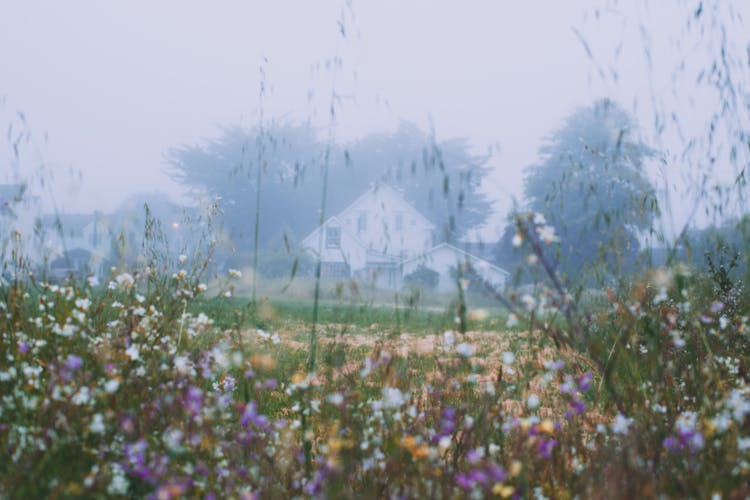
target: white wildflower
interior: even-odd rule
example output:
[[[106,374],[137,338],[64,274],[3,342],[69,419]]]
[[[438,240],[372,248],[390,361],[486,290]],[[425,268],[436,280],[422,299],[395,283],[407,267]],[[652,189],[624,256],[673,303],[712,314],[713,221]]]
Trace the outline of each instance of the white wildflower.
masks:
[[[132,344],[126,349],[125,353],[130,359],[134,361],[138,360],[140,356],[140,352],[138,347],[137,344]]]
[[[506,322],[506,327],[511,328],[517,326],[519,322],[519,317],[514,313],[510,313]]]
[[[534,410],[539,407],[540,403],[540,399],[539,398],[536,394],[532,393],[528,397],[526,402],[529,409]]]
[[[120,383],[118,379],[110,379],[105,383],[104,388],[106,393],[112,394],[116,392],[119,388]]]
[[[443,333],[444,350],[448,351],[451,350],[455,341],[455,335],[452,330],[448,330]]]
[[[88,309],[91,303],[90,299],[84,298],[80,298],[75,300],[75,306],[80,309],[84,311]]]
[[[615,418],[614,422],[611,425],[612,432],[616,434],[627,434],[629,428],[632,423],[632,419],[625,416],[619,413]]]
[[[475,354],[475,348],[469,344],[464,342],[457,345],[456,348],[456,353],[464,357],[469,357]]]
[[[91,390],[86,386],[82,386],[76,393],[72,398],[72,402],[77,405],[82,405],[86,404],[90,401],[91,397]]]
[[[132,275],[128,273],[122,273],[115,278],[115,281],[121,288],[126,289],[130,288],[134,283],[134,279]]]
[[[91,432],[97,434],[103,434],[105,431],[105,427],[102,414],[97,412],[93,417],[89,427]]]
[[[387,408],[397,408],[401,406],[407,402],[408,398],[408,394],[403,392],[397,388],[387,387],[382,388],[382,393],[383,405]]]

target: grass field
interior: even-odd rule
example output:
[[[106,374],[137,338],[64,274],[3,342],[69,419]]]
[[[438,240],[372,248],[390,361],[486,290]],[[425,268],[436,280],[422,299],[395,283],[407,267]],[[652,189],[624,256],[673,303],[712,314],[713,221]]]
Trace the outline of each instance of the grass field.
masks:
[[[0,346],[0,496],[20,498],[55,497],[249,497],[434,497],[556,498],[560,497],[747,496],[750,476],[750,406],[747,303],[740,294],[729,300],[711,287],[710,278],[664,270],[648,274],[623,291],[604,291],[594,300],[576,303],[548,288],[508,295],[514,312],[496,307],[473,307],[460,299],[441,305],[403,301],[358,303],[329,296],[319,303],[315,325],[313,302],[290,298],[203,297],[208,287],[186,273],[166,278],[151,270],[113,275],[110,282],[55,285],[20,279],[1,287]]]

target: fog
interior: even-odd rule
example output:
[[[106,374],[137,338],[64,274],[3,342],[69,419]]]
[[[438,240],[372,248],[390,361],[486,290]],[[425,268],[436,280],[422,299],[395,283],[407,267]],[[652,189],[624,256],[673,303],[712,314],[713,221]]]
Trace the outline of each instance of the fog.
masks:
[[[8,130],[0,182],[15,183],[45,178],[35,192],[45,212],[112,212],[134,193],[160,191],[182,204],[195,205],[195,194],[169,176],[169,151],[219,138],[225,127],[251,128],[274,123],[309,124],[322,140],[343,150],[374,133],[395,134],[403,123],[413,124],[436,141],[464,138],[471,155],[487,155],[481,191],[494,206],[485,224],[470,231],[469,240],[498,241],[514,202],[523,204],[523,169],[539,160],[539,148],[572,112],[601,98],[610,98],[634,116],[642,139],[661,153],[647,174],[662,192],[664,226],[672,234],[695,215],[690,179],[703,179],[703,186],[732,181],[748,152],[729,162],[730,137],[747,125],[747,65],[735,67],[747,48],[746,3],[712,4],[696,15],[699,2],[609,2],[582,1],[568,2],[333,2],[225,2],[210,4],[195,1],[135,2],[5,2],[0,6],[1,124]],[[695,81],[703,68],[710,68],[725,45],[732,49],[726,69],[736,88],[734,123],[721,122],[716,138],[704,134],[724,95]],[[9,153],[18,133],[26,133],[17,156]],[[711,214],[700,212],[702,222],[711,220]]]

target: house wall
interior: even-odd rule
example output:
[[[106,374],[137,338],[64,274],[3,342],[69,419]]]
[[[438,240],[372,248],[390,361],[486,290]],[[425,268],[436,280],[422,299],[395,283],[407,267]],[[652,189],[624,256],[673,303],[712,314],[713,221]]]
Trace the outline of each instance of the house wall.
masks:
[[[390,188],[384,186],[370,191],[338,216],[343,227],[362,242],[367,249],[403,259],[415,257],[429,250],[433,243],[432,225],[410,205],[404,202],[400,195]],[[365,228],[361,227],[361,217],[364,217]],[[402,224],[397,223],[400,217]]]
[[[422,257],[403,263],[403,276],[410,274],[422,265],[439,273],[440,277],[437,288],[438,292],[451,292],[456,291],[455,277],[451,275],[451,270],[466,262],[467,255],[446,245],[437,247]],[[505,284],[506,274],[496,269],[482,259],[469,257],[473,266],[482,277],[497,288],[503,288]]]
[[[320,257],[322,262],[344,262],[348,263],[352,273],[365,267],[367,259],[367,253],[361,242],[357,241],[348,231],[344,230],[341,224],[336,218],[331,218],[322,226],[323,234],[323,240]],[[318,252],[320,229],[317,229],[303,241],[303,247],[315,256]],[[326,235],[325,230],[330,227],[337,228],[342,228],[339,247],[328,246],[326,240]]]

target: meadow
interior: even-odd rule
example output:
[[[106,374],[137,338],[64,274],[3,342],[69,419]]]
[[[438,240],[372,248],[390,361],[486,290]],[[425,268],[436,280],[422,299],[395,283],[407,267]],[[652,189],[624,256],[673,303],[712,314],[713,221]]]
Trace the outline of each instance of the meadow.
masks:
[[[238,271],[206,285],[203,264],[182,256],[174,273],[152,262],[128,271],[113,269],[110,279],[49,283],[29,271],[21,258],[8,262],[0,291],[0,496],[7,498],[139,497],[158,498],[463,498],[681,497],[744,498],[750,494],[750,389],[747,384],[750,325],[747,296],[741,281],[729,287],[715,276],[680,265],[648,269],[621,286],[603,289],[594,299],[570,295],[552,275],[529,292],[497,292],[495,307],[475,307],[464,292],[443,307],[402,299],[398,307],[352,300],[333,291],[318,302],[261,298],[254,302],[235,293]],[[525,242],[540,243],[541,228],[532,228]],[[544,265],[542,246],[531,244],[528,249]]]

